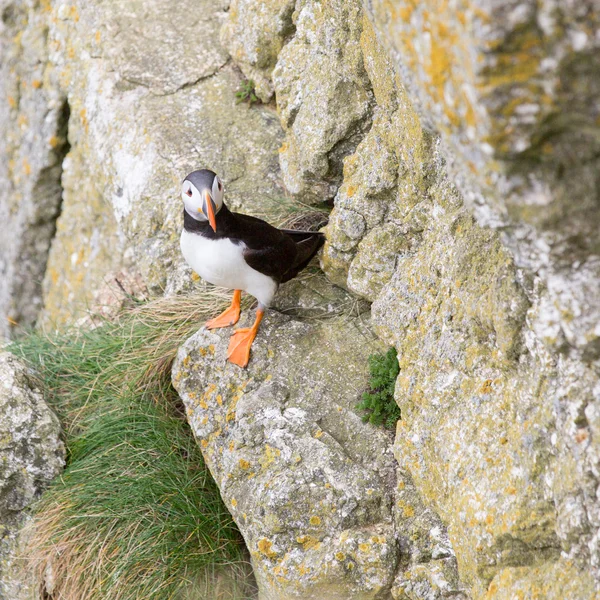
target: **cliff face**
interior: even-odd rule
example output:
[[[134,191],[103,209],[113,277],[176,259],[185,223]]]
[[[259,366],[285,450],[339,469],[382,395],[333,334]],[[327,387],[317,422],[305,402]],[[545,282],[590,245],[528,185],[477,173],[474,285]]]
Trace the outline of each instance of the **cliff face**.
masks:
[[[415,2],[407,0],[248,0],[180,2],[176,11],[169,2],[113,4],[75,0],[3,2],[0,128],[8,143],[0,158],[1,264],[0,306],[4,330],[36,321],[70,323],[102,298],[107,278],[134,278],[155,293],[181,291],[191,276],[179,255],[179,180],[191,169],[206,165],[222,175],[230,207],[257,214],[289,194],[305,203],[334,202],[321,264],[329,280],[372,304],[372,323],[379,338],[397,348],[401,368],[395,395],[402,412],[393,447],[398,466],[397,483],[381,494],[393,505],[377,518],[392,527],[398,546],[386,559],[384,578],[349,576],[347,592],[369,597],[428,598],[464,593],[476,598],[526,596],[589,598],[600,575],[600,514],[597,493],[600,475],[600,199],[599,190],[600,122],[598,10],[592,2]],[[278,567],[257,543],[278,533],[268,518],[248,529],[232,508],[260,571]],[[238,69],[254,81],[263,105],[235,104],[241,80]],[[414,540],[439,526],[449,536],[448,552],[440,554]],[[317,542],[333,552],[340,523],[311,531]],[[265,594],[293,592],[264,576]],[[211,362],[198,361],[207,374],[189,385],[202,386],[211,382]],[[344,349],[330,341],[330,358]]]

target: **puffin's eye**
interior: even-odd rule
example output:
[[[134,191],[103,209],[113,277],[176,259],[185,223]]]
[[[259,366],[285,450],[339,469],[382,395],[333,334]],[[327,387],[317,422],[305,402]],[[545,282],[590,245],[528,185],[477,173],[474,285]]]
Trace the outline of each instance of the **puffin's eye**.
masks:
[[[218,182],[218,188],[220,192],[222,189],[222,185],[219,179]]]
[[[190,197],[192,197],[192,193],[191,189],[188,189],[186,192],[186,194]]]

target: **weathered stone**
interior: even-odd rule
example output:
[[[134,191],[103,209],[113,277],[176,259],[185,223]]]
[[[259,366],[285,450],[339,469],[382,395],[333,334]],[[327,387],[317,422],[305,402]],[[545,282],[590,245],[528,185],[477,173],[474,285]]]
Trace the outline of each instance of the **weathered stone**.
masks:
[[[28,328],[34,324],[41,306],[41,282],[44,276],[49,247],[55,232],[55,223],[61,207],[61,190],[60,183],[63,157],[67,149],[66,134],[68,111],[63,94],[58,85],[56,71],[48,60],[48,16],[51,5],[46,1],[15,2],[0,0],[0,137],[3,145],[0,154],[0,337],[9,336],[16,327]]]
[[[341,181],[343,157],[352,152],[370,125],[372,94],[363,64],[360,40],[362,25],[362,12],[359,0],[337,0],[326,2],[319,0],[308,0],[299,3],[294,14],[295,36],[281,49],[273,75],[278,111],[287,136],[280,150],[280,160],[284,182],[290,192],[308,202],[318,203],[333,197]]]
[[[248,79],[254,81],[256,94],[263,102],[267,102],[272,98],[274,91],[271,75],[278,56],[287,38],[293,33],[295,28],[291,18],[297,0],[273,0],[266,2],[262,0],[233,0],[230,5],[226,21],[221,30],[221,41]]]
[[[262,598],[277,600],[296,597],[320,599],[375,598],[390,588],[399,557],[392,515],[395,468],[388,435],[362,422],[353,409],[366,382],[367,356],[378,346],[371,334],[354,321],[336,319],[317,326],[268,313],[255,344],[248,371],[225,362],[229,331],[214,333],[201,330],[181,347],[173,370],[173,381],[186,405],[188,418],[223,497],[244,536],[251,553]]]
[[[17,568],[18,562],[15,556],[18,532],[25,519],[25,511],[44,489],[62,470],[65,462],[65,449],[60,437],[60,424],[45,402],[40,392],[36,389],[26,368],[12,355],[6,352],[0,352],[0,449],[0,599],[5,600],[15,600],[28,597],[32,593],[26,581],[23,581]]]
[[[591,582],[585,571],[599,564],[597,499],[599,450],[591,440],[596,422],[597,368],[588,368],[579,358],[592,359],[594,344],[577,337],[594,327],[595,313],[584,305],[596,295],[595,258],[586,259],[568,279],[550,275],[545,281],[517,268],[497,233],[481,228],[462,205],[462,199],[447,172],[444,145],[424,129],[403,87],[367,22],[361,40],[365,64],[377,103],[373,126],[354,153],[344,161],[344,180],[336,197],[322,262],[326,272],[334,280],[373,302],[373,320],[379,335],[397,347],[401,371],[395,394],[402,413],[394,449],[399,462],[410,472],[419,497],[437,512],[447,527],[462,578],[476,598],[494,589],[508,597],[524,589],[536,590],[543,572],[560,573],[561,556],[569,557],[573,597],[586,597]],[[434,597],[435,565],[429,562],[425,577],[416,565],[397,577],[394,592],[400,598]],[[366,224],[361,238],[349,235],[345,215],[359,213]],[[583,351],[570,358],[550,354],[549,347],[567,354],[578,345]],[[517,576],[507,575],[513,567],[521,567]],[[568,284],[574,276],[580,279],[578,286]],[[565,307],[573,314],[564,320]]]
[[[538,271],[557,310],[558,325],[569,337],[569,343],[590,358],[600,358],[600,290],[592,283],[599,280],[598,246],[600,227],[600,189],[597,175],[600,162],[600,79],[596,76],[600,63],[600,14],[597,1],[559,2],[530,0],[502,2],[469,0],[458,5],[430,0],[416,3],[412,0],[375,0],[364,3],[377,31],[395,63],[425,124],[440,133],[451,172],[467,203],[481,223],[502,228],[504,243],[510,247],[518,266]]]

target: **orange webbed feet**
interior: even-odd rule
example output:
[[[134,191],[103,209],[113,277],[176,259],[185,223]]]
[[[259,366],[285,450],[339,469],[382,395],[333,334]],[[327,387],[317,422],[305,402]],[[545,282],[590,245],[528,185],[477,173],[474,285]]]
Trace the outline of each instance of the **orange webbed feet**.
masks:
[[[235,289],[231,305],[220,315],[206,322],[205,326],[208,330],[231,326],[237,323],[240,317],[240,313],[241,291]]]
[[[265,312],[259,309],[256,313],[256,320],[251,328],[242,328],[235,331],[230,339],[227,357],[228,361],[241,367],[244,368],[248,365],[251,346],[257,334],[261,320]]]

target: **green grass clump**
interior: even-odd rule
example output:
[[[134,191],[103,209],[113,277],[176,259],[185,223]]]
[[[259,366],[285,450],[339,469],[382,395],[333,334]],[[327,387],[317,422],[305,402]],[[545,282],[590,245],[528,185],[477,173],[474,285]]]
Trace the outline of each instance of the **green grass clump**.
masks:
[[[383,425],[388,428],[394,428],[401,415],[400,409],[394,399],[394,392],[396,379],[399,373],[399,367],[396,348],[392,347],[385,353],[370,355],[369,360],[370,376],[369,391],[364,393],[361,402],[355,407],[366,412],[362,418],[364,422],[369,422],[375,425]]]
[[[48,401],[63,423],[68,454],[67,470],[44,494],[35,508],[32,529],[24,557],[36,581],[43,582],[49,564],[55,579],[51,597],[66,600],[107,600],[217,598],[247,598],[252,596],[251,574],[241,536],[222,502],[184,416],[184,408],[170,382],[171,364],[178,346],[202,324],[207,315],[225,307],[228,297],[215,290],[213,296],[166,298],[137,307],[95,329],[54,336],[33,333],[14,343],[10,349],[35,367]]]
[[[255,92],[255,83],[251,80],[243,80],[239,88],[236,92],[236,103],[247,102],[251,107],[253,103],[259,103],[260,101]]]

